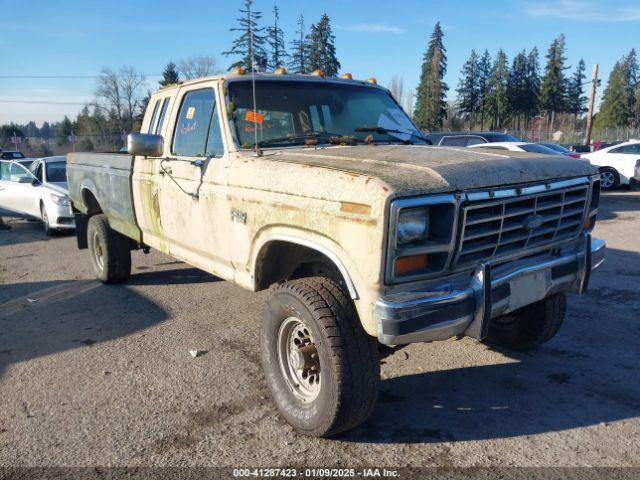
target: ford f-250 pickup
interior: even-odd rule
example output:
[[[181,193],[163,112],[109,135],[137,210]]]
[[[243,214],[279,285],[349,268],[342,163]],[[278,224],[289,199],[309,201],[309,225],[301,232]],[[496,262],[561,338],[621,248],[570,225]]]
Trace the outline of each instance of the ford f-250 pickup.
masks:
[[[279,73],[251,75],[241,72],[191,81],[164,88],[153,94],[139,133],[128,136],[128,154],[73,153],[68,156],[68,181],[76,218],[78,247],[88,248],[95,275],[105,283],[124,282],[131,274],[131,250],[153,248],[253,291],[272,288],[261,329],[261,358],[271,397],[285,419],[306,435],[327,436],[353,428],[370,416],[376,402],[380,368],[379,343],[390,346],[468,336],[506,348],[531,349],[555,336],[564,319],[567,292],[585,292],[592,271],[604,260],[604,242],[591,236],[599,205],[599,171],[580,160],[523,153],[431,146],[386,89],[370,81]]]

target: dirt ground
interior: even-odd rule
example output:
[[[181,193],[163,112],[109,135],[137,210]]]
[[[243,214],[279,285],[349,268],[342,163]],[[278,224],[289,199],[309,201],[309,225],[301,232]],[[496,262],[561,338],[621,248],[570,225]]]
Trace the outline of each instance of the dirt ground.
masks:
[[[640,191],[622,191],[603,195],[600,218],[594,234],[608,241],[607,262],[594,274],[588,295],[570,298],[566,324],[552,341],[533,353],[515,355],[498,352],[472,340],[410,345],[383,360],[380,402],[372,418],[361,427],[337,439],[321,440],[298,435],[281,419],[268,397],[258,358],[258,332],[267,292],[254,294],[157,253],[133,252],[133,276],[127,285],[105,286],[93,279],[87,251],[77,251],[73,235],[44,236],[38,224],[10,219],[13,230],[0,232],[0,466],[293,466],[640,466],[640,379],[637,366],[640,344]],[[192,359],[189,349],[207,350],[204,356]]]

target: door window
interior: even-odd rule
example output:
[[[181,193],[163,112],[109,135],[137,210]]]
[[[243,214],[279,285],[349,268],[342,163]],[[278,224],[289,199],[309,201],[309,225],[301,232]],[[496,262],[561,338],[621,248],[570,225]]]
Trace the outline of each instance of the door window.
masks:
[[[215,103],[214,90],[210,88],[188,92],[184,98],[179,113],[176,124],[172,151],[175,156],[199,157],[204,156],[207,151],[207,140],[211,126],[212,115],[214,111]]]
[[[224,154],[224,147],[220,127],[219,117],[217,109],[217,105],[215,105],[212,114],[212,118],[211,120],[207,143],[206,155],[210,157],[220,156]]]
[[[154,129],[155,122],[158,111],[158,106],[159,108],[160,101],[155,101],[152,116],[149,125],[147,129],[147,133],[149,134],[153,133]]]
[[[164,99],[160,113],[160,114],[156,128],[154,133],[158,135],[162,133],[162,129],[164,121],[168,107],[169,101],[169,97],[168,97]]]

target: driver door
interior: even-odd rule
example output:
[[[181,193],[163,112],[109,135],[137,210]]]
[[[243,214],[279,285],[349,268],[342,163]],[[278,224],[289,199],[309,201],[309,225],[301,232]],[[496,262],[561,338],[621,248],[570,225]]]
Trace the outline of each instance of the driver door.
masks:
[[[159,210],[163,237],[171,254],[203,269],[229,279],[233,278],[233,269],[229,256],[229,211],[226,199],[227,168],[229,159],[224,146],[221,130],[218,83],[210,84],[198,84],[183,88],[178,93],[174,115],[173,132],[166,132],[165,138],[171,138],[171,144],[164,146],[168,151],[165,158],[158,163],[159,187]]]

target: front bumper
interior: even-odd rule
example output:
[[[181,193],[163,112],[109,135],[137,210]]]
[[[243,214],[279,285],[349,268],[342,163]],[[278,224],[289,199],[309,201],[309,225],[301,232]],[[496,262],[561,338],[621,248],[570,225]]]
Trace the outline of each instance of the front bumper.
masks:
[[[50,201],[47,206],[47,214],[49,218],[49,224],[51,228],[59,230],[70,230],[75,228],[75,219],[70,206],[60,205]]]
[[[604,241],[584,233],[582,247],[579,251],[557,255],[546,254],[493,267],[485,263],[478,267],[468,285],[443,291],[400,293],[381,298],[376,304],[376,316],[379,342],[388,345],[444,340],[457,335],[465,335],[480,339],[486,336],[491,319],[518,309],[556,293],[573,291],[581,294],[587,289],[591,272],[603,263],[606,245]]]

